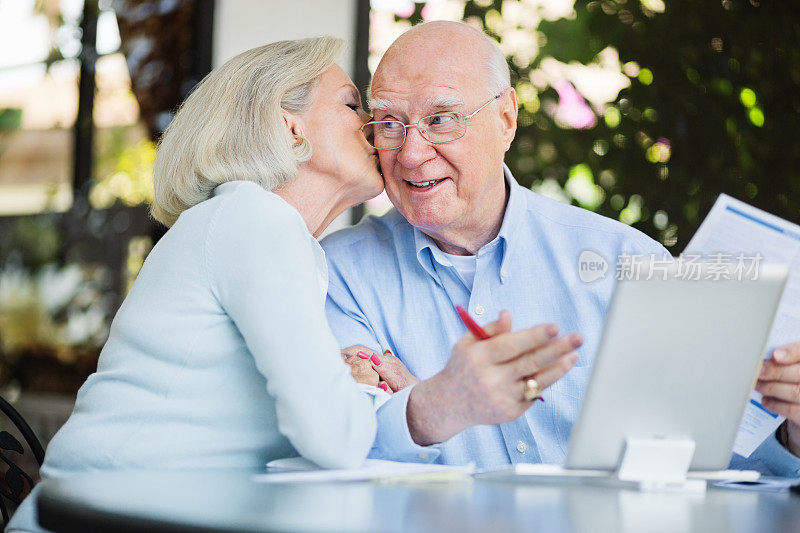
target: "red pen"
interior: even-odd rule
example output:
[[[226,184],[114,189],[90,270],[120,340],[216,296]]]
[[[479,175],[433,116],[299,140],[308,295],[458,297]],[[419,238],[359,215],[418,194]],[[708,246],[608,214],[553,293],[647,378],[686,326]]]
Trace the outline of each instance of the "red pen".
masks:
[[[460,318],[469,331],[479,340],[488,340],[490,337],[482,327],[477,324],[463,307],[458,304],[455,308]],[[534,401],[538,400],[544,402],[543,398],[540,396],[534,399]]]
[[[458,304],[455,308],[460,318],[469,331],[477,338],[480,340],[486,340],[491,337],[477,324],[463,307]]]

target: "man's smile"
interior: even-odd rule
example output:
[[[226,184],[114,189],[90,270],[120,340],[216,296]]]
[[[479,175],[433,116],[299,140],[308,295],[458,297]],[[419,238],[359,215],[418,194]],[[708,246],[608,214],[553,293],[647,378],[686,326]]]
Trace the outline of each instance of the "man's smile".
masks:
[[[411,181],[413,180],[403,180],[407,185],[410,190],[426,192],[436,188],[440,184],[446,180],[451,179],[448,177],[438,179],[428,180],[421,181],[419,180]]]

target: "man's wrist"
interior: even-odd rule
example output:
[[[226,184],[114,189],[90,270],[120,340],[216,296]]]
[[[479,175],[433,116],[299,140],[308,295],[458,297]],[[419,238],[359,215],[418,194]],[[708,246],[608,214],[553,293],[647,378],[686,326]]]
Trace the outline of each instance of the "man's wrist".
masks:
[[[800,458],[800,445],[794,442],[792,438],[792,432],[789,431],[789,426],[790,422],[787,420],[779,427],[779,434],[780,436],[779,441],[784,447],[788,451],[794,455]]]
[[[426,380],[419,382],[412,390],[408,400],[406,416],[410,435],[413,441],[420,446],[427,446],[443,442],[467,427],[462,427],[458,422],[462,417],[458,412],[459,402],[451,401],[453,397],[448,393],[448,380],[440,374],[436,375]]]

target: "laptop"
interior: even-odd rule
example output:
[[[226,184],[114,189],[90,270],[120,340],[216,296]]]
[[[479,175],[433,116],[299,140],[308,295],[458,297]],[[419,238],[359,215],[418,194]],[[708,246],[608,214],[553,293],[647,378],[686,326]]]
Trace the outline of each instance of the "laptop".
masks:
[[[758,272],[738,276],[734,265],[696,264],[690,277],[675,261],[660,269],[643,263],[635,276],[617,282],[586,394],[574,425],[564,466],[546,465],[517,465],[505,474],[598,477],[611,476],[648,479],[663,477],[667,480],[697,477],[705,479],[729,479],[735,476],[723,470],[728,466],[736,434],[763,358],[768,336],[788,275],[788,268],[778,265],[761,265]],[[742,480],[757,478],[758,473],[738,474]],[[627,464],[628,473],[620,476]]]

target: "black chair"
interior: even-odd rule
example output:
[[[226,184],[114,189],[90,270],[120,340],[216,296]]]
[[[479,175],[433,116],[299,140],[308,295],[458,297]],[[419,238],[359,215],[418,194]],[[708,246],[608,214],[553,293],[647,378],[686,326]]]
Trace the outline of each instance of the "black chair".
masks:
[[[26,494],[34,487],[34,480],[26,473],[8,456],[7,452],[14,452],[20,455],[24,453],[23,447],[17,438],[7,431],[3,430],[0,434],[0,460],[8,467],[2,477],[2,483],[0,483],[0,511],[2,515],[3,525],[9,521],[9,513],[6,504],[6,500],[18,505]],[[0,408],[5,416],[17,429],[24,439],[32,452],[37,463],[41,466],[44,459],[44,452],[43,447],[29,425],[13,406],[0,396]]]

